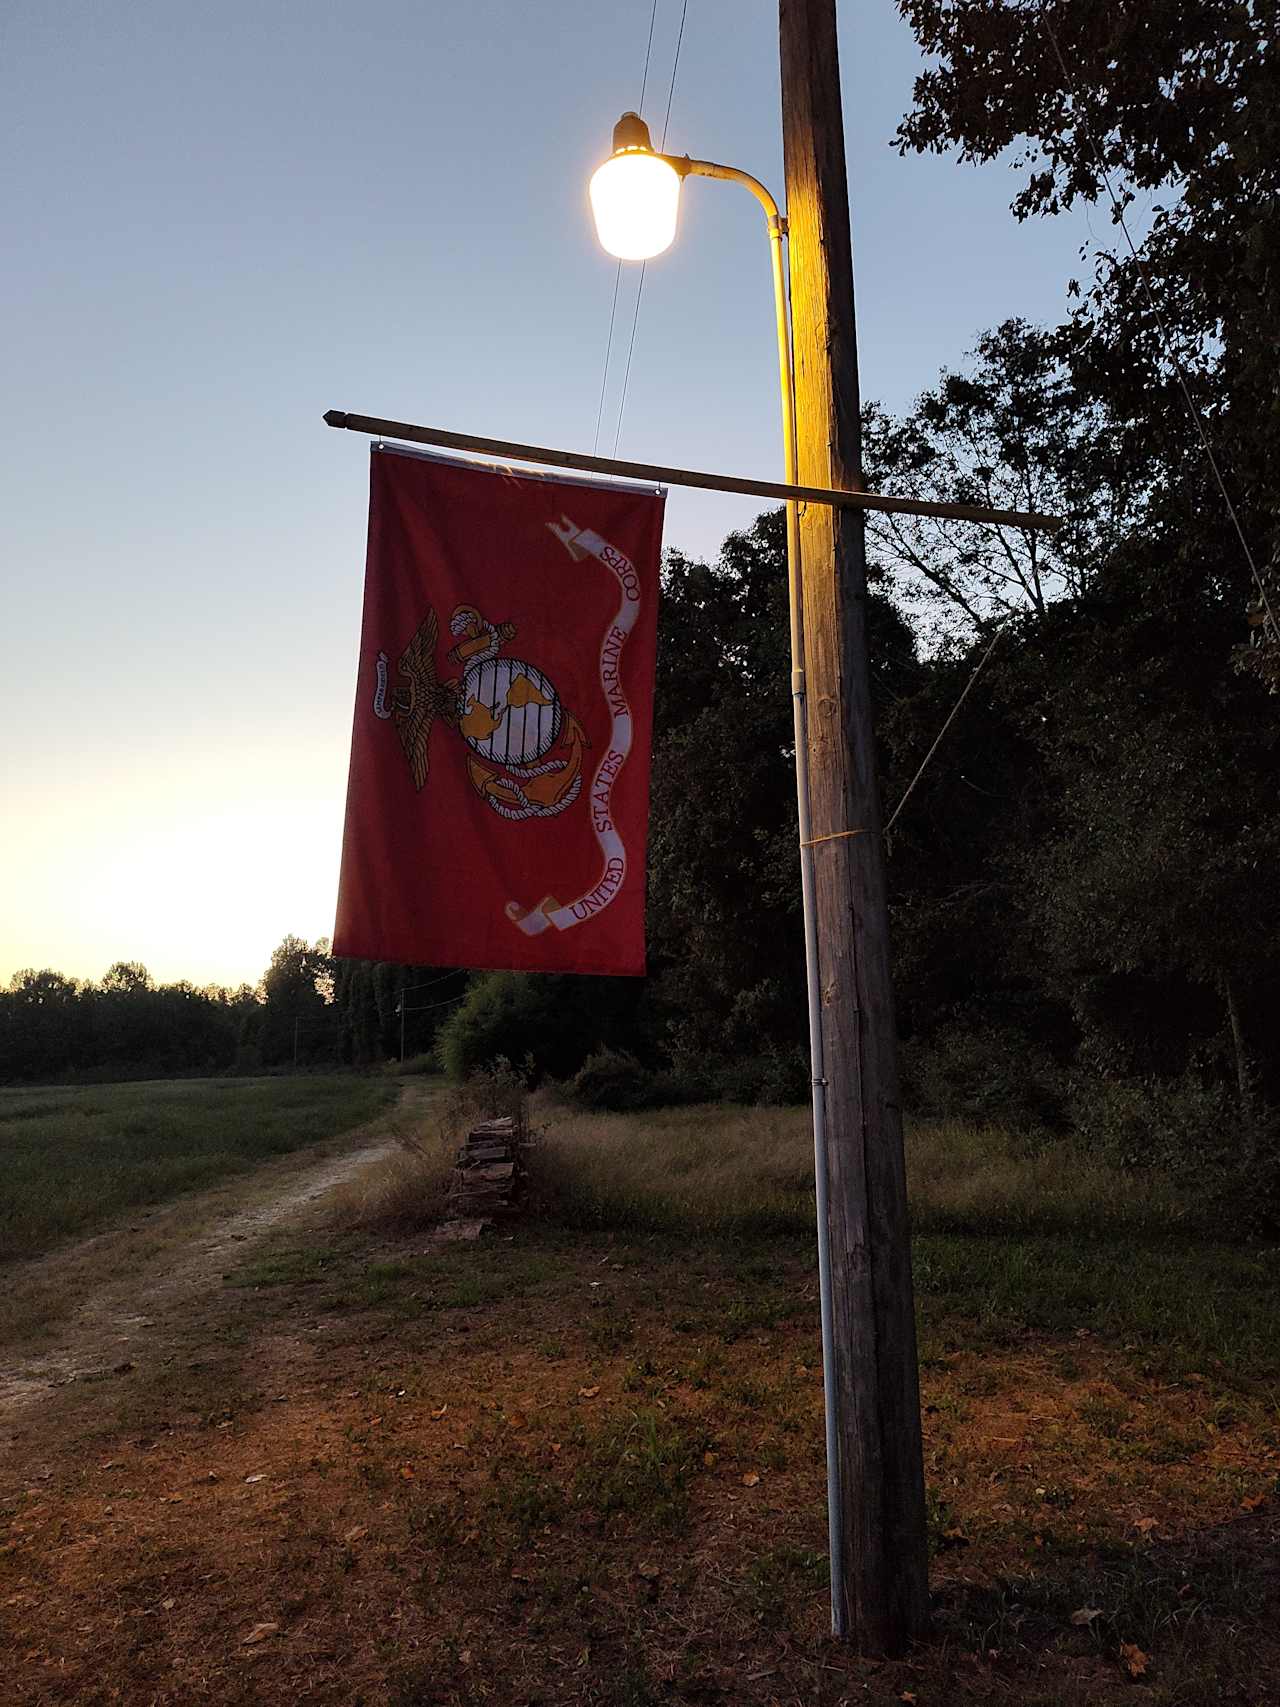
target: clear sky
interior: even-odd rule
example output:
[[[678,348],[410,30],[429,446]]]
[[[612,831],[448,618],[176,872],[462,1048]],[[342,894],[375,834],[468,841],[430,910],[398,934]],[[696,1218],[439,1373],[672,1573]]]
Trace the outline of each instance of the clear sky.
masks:
[[[97,978],[115,958],[142,959],[159,979],[254,981],[286,931],[314,938],[332,929],[361,596],[367,441],[322,425],[331,407],[583,450],[594,443],[615,266],[594,244],[585,189],[620,110],[638,104],[650,7],[589,0],[106,0],[7,0],[0,39],[0,326],[0,767],[0,980],[29,964]],[[1015,181],[1007,167],[899,157],[888,145],[920,59],[890,0],[842,0],[841,45],[864,394],[900,408],[999,319],[1058,317],[1086,228],[1075,220],[1019,227],[1007,212]],[[626,457],[780,477],[768,251],[756,203],[731,185],[689,182],[677,246],[648,270],[618,451]],[[746,167],[783,192],[773,0],[690,0],[667,146]],[[755,501],[673,490],[666,542],[703,555],[758,510]],[[659,138],[682,0],[659,0],[645,112]],[[625,269],[600,439],[611,450],[638,270]]]

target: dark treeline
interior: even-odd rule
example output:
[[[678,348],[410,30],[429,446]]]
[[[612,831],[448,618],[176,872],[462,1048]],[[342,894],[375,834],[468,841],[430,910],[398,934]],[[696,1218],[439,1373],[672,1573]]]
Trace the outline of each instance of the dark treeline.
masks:
[[[18,972],[0,995],[0,1083],[122,1079],[371,1064],[421,1055],[432,1047],[440,1021],[455,1007],[466,985],[466,974],[455,970],[333,960],[324,941],[313,944],[290,935],[277,947],[259,984],[231,990],[215,986],[199,988],[185,982],[157,986],[144,967],[135,962],[116,962],[99,982],[77,981],[51,970]]]

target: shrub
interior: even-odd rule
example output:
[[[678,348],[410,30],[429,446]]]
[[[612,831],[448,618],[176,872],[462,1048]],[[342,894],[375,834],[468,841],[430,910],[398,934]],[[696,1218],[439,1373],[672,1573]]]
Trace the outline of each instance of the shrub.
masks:
[[[678,1106],[706,1099],[710,1090],[711,1080],[671,1070],[647,1068],[628,1052],[604,1048],[593,1053],[563,1089],[563,1093],[573,1105],[589,1110],[624,1112]]]
[[[1221,1162],[1222,1134],[1239,1126],[1225,1092],[1219,1087],[1207,1087],[1187,1074],[1175,1080],[1106,1077],[1081,1073],[1072,1084],[1071,1109],[1074,1123],[1085,1143],[1124,1167],[1163,1167],[1184,1175],[1189,1165],[1198,1170]]]
[[[805,1051],[796,1047],[789,1048],[772,1046],[753,1056],[723,1063],[713,1075],[719,1099],[750,1105],[784,1106],[807,1101],[810,1095],[811,1080],[809,1059]]]
[[[570,1102],[584,1109],[624,1112],[654,1107],[654,1075],[629,1053],[603,1048],[590,1055],[565,1087],[565,1094]]]
[[[1025,1131],[1062,1129],[1065,1123],[1065,1100],[1060,1069],[1025,1034],[1013,1027],[959,1021],[946,1026],[926,1040],[913,1040],[902,1046],[901,1059],[904,1103],[911,1111],[937,1118],[1003,1123]]]
[[[437,1102],[438,1128],[443,1137],[458,1142],[473,1125],[495,1118],[510,1117],[515,1121],[517,1132],[523,1134],[527,1131],[526,1102],[532,1067],[527,1060],[519,1069],[503,1057],[499,1057],[486,1068],[475,1071],[460,1084],[455,1085]]]
[[[568,1078],[602,1045],[623,1045],[632,1026],[641,991],[636,980],[502,972],[480,975],[438,1033],[437,1046],[442,1065],[450,1077],[457,1081],[503,1057],[509,1062],[529,1062],[531,1082],[545,1077]]]
[[[790,1105],[806,1099],[809,1081],[807,1063],[798,1051],[767,1051],[753,1059],[718,1063],[697,1070],[687,1058],[674,1068],[650,1069],[628,1052],[605,1048],[595,1051],[561,1090],[567,1101],[582,1109],[606,1112],[628,1112],[684,1106],[700,1102],[723,1101],[747,1105]]]
[[[1161,1169],[1194,1193],[1201,1220],[1239,1231],[1272,1233],[1280,1223],[1280,1125],[1274,1115],[1264,1117],[1250,1142],[1237,1101],[1223,1086],[1207,1083],[1193,1070],[1174,1078],[1121,1078],[1079,1074],[1072,1085],[1071,1111],[1082,1140],[1124,1168]]]

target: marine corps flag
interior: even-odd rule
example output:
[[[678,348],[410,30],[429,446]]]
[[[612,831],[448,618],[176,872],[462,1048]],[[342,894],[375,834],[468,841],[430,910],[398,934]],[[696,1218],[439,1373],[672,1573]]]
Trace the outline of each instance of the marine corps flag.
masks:
[[[378,448],[373,451],[364,613],[334,948],[337,955],[424,965],[609,974],[643,974],[645,867],[662,494],[494,469]]]

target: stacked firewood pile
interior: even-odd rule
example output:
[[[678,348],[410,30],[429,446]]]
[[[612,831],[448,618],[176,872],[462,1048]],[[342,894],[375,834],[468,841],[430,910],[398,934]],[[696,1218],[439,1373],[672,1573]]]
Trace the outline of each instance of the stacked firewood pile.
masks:
[[[492,1119],[472,1127],[459,1151],[448,1200],[449,1221],[441,1232],[451,1232],[453,1237],[476,1237],[494,1217],[512,1211],[524,1174],[525,1135],[515,1117],[508,1116]]]

